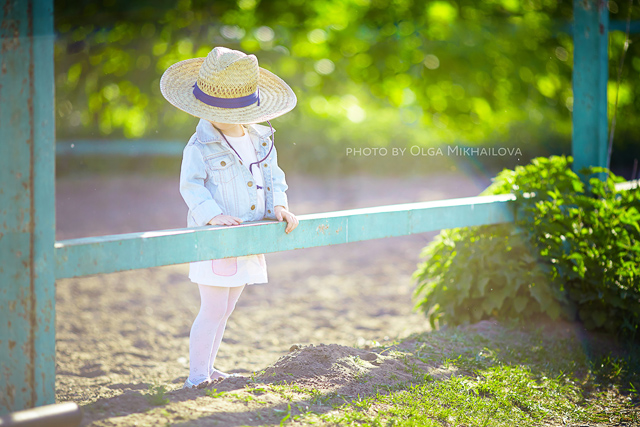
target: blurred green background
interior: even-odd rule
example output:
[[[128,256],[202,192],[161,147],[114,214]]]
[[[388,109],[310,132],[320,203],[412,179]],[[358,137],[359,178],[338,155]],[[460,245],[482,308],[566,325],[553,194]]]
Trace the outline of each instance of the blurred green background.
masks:
[[[281,76],[295,91],[300,102],[294,111],[273,121],[280,161],[288,172],[335,173],[365,172],[395,174],[429,173],[461,166],[445,154],[448,147],[500,147],[518,149],[521,155],[473,156],[457,160],[489,173],[528,162],[532,157],[570,153],[572,101],[571,80],[573,53],[571,36],[572,2],[547,0],[438,1],[384,0],[250,0],[228,1],[182,0],[55,0],[56,127],[58,140],[95,139],[108,140],[135,139],[186,141],[194,131],[197,119],[171,106],[159,93],[159,79],[166,68],[180,60],[204,56],[217,45],[256,54],[261,66]],[[622,71],[612,163],[613,171],[629,178],[635,158],[640,157],[639,138],[640,46],[634,45],[640,36],[633,33]],[[610,33],[610,117],[616,94],[618,68],[625,36],[620,30]],[[608,1],[611,20],[640,19],[638,7],[630,11],[630,2]],[[386,147],[387,156],[348,155],[347,148],[370,148]],[[419,147],[442,147],[445,155],[411,155]],[[76,159],[59,162],[60,172],[77,167]],[[393,147],[407,149],[403,156],[391,156]],[[139,167],[139,161],[126,161],[125,167]],[[105,162],[86,162],[92,169]]]

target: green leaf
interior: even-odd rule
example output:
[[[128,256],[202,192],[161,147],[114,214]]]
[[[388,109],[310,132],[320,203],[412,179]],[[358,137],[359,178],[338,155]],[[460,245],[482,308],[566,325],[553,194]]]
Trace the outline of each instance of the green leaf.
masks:
[[[604,325],[607,319],[607,317],[605,313],[601,311],[592,311],[591,310],[590,315],[596,327],[600,327]]]
[[[521,295],[514,298],[513,303],[515,309],[517,313],[522,313],[526,307],[529,299],[524,296]]]

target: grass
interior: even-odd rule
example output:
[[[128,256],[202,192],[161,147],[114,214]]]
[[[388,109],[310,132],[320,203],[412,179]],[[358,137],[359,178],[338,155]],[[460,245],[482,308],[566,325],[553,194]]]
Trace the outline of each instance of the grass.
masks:
[[[228,395],[228,392],[222,391],[217,391],[217,389],[213,388],[211,389],[206,389],[205,394],[207,396],[212,398],[216,398]]]
[[[468,377],[453,377],[445,381],[429,381],[414,385],[402,391],[386,395],[378,395],[371,399],[371,407],[379,408],[376,417],[372,418],[365,414],[348,411],[341,418],[345,420],[359,418],[374,425],[415,425],[416,420],[421,420],[418,425],[483,425],[528,426],[539,425],[542,421],[555,418],[556,413],[566,415],[573,421],[588,421],[582,415],[575,405],[579,398],[575,391],[558,381],[550,379],[538,383],[527,368],[505,366],[482,370],[476,378]]]
[[[514,325],[501,330],[497,337],[491,339],[473,333],[454,330],[409,336],[414,344],[410,350],[402,351],[395,349],[388,352],[404,362],[407,371],[412,373],[414,380],[394,387],[380,386],[375,395],[354,399],[334,407],[334,411],[321,414],[309,411],[294,417],[300,425],[325,424],[371,426],[535,426],[547,424],[610,425],[640,425],[640,401],[638,393],[640,386],[640,346],[633,344],[615,348],[616,353],[595,341],[546,337],[541,329],[524,332]],[[438,380],[418,368],[415,359],[456,371],[454,375]]]
[[[169,403],[169,399],[165,396],[167,391],[164,385],[154,384],[149,384],[148,388],[148,392],[145,396],[150,405],[155,406],[161,406],[165,405]]]

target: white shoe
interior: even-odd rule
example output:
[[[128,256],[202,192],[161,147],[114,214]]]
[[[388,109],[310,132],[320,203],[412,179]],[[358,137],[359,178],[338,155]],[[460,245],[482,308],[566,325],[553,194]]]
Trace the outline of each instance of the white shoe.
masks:
[[[192,383],[189,379],[190,378],[187,378],[182,388],[185,389],[200,389],[205,388],[213,382],[209,379],[206,379],[203,381],[197,384]]]
[[[226,378],[233,377],[242,377],[242,375],[235,373],[225,373],[219,370],[214,368],[214,370],[213,371],[218,373],[222,375],[221,376],[217,378],[213,379],[213,381],[217,381],[222,380]]]

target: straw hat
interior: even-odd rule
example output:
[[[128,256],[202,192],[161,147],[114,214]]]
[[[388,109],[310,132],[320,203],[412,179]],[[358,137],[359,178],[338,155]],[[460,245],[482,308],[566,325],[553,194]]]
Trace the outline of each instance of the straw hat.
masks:
[[[160,82],[160,88],[163,95],[172,105],[194,116],[219,123],[234,123],[244,124],[264,122],[287,113],[295,107],[297,100],[293,91],[285,82],[274,74],[258,66],[258,61],[255,55],[247,55],[242,52],[222,47],[216,47],[204,58],[193,58],[176,63],[165,71]]]

